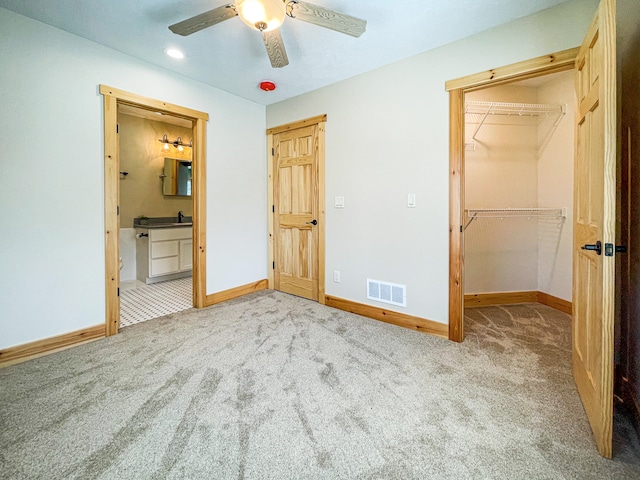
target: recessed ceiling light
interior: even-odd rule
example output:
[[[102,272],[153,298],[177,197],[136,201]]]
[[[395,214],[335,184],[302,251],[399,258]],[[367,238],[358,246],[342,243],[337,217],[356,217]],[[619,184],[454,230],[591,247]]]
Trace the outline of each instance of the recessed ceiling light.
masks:
[[[164,50],[165,53],[169,56],[176,59],[181,59],[185,57],[184,53],[179,50],[173,48],[169,48]]]

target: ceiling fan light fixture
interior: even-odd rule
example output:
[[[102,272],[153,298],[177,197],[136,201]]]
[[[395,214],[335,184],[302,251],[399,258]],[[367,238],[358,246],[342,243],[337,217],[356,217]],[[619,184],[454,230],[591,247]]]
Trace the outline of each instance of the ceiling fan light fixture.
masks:
[[[235,6],[238,14],[244,23],[253,28],[260,31],[266,32],[277,29],[283,23],[286,12],[285,2],[282,0],[235,0]]]

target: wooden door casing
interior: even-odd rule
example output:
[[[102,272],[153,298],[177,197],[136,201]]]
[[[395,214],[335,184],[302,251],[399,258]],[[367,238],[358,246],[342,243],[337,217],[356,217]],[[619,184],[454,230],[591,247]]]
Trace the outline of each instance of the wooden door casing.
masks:
[[[119,248],[118,233],[119,219],[118,215],[119,191],[119,154],[117,130],[118,105],[128,105],[193,120],[193,176],[192,187],[193,209],[193,305],[197,308],[205,308],[206,299],[206,140],[206,126],[210,115],[206,113],[131,93],[100,84],[99,90],[104,98],[103,121],[104,125],[105,211],[105,336],[118,334],[120,320],[119,283]]]
[[[576,123],[576,157],[575,168],[573,305],[574,303],[572,367],[575,381],[601,455],[610,459],[612,452],[614,323],[615,257],[606,255],[605,244],[615,244],[616,180],[616,111],[615,0],[602,0],[597,13],[576,59],[576,89],[578,104]],[[582,249],[584,245],[594,245],[601,242],[603,252]]]
[[[310,125],[274,135],[274,234],[274,277],[275,289],[314,300],[319,300],[319,264],[318,260],[319,242],[319,231],[317,227],[319,207],[318,142],[318,125]]]
[[[576,47],[478,73],[447,81],[445,86],[450,95],[450,142],[449,165],[450,170],[449,181],[449,216],[450,220],[449,233],[449,339],[458,342],[464,341],[464,234],[463,230],[464,220],[464,185],[465,157],[464,131],[465,119],[464,95],[473,91],[548,74],[575,69],[575,59],[580,49]]]

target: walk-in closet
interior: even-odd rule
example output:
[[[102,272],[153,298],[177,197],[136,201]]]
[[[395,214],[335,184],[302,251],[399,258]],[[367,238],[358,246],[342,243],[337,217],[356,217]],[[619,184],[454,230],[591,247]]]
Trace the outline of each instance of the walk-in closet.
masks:
[[[465,222],[464,227],[465,253],[465,305],[482,304],[482,299],[492,297],[496,303],[517,303],[509,300],[536,301],[543,297],[561,304],[570,311],[572,296],[572,236],[574,137],[574,95],[573,72],[562,72],[519,82],[480,90],[465,95]]]

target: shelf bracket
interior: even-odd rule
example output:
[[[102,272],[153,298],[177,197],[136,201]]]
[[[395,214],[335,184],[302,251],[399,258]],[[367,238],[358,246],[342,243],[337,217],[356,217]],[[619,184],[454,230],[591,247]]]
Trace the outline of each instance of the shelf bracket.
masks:
[[[489,106],[481,121],[476,128],[471,139],[476,140],[476,136],[478,132],[483,125],[491,111],[494,105],[490,105],[492,106]]]
[[[566,114],[567,108],[567,104],[562,104],[561,107],[561,111],[559,116],[558,117],[558,118],[554,124],[553,128],[555,129],[560,123],[563,118]]]
[[[476,212],[467,223],[464,227],[463,231],[467,231],[466,230],[470,225],[477,217],[478,214]]]

